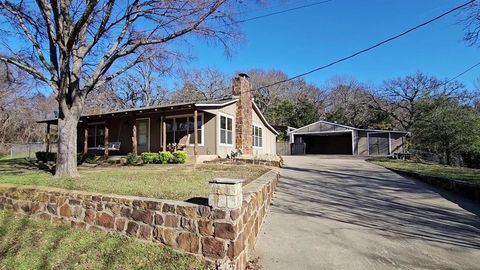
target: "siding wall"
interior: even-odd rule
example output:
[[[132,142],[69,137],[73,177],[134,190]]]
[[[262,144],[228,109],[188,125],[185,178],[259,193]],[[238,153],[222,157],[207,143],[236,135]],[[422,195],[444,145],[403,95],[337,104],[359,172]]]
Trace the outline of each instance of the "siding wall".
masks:
[[[253,114],[253,126],[257,126],[262,128],[263,143],[261,148],[257,147],[253,147],[253,154],[256,155],[276,155],[276,134],[275,134],[269,129],[264,124],[260,118],[260,117],[254,110],[252,116]]]

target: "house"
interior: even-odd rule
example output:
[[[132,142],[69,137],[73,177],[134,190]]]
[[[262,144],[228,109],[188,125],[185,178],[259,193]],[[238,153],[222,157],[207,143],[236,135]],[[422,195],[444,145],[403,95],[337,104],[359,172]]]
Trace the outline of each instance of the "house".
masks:
[[[362,129],[325,121],[319,121],[289,132],[290,143],[293,143],[292,154],[337,154],[367,156],[386,156],[405,152],[407,132],[403,131],[382,130],[368,129]]]
[[[185,148],[189,155],[217,157],[224,157],[240,150],[244,156],[276,155],[276,137],[278,133],[273,128],[266,120],[253,100],[251,87],[246,74],[240,74],[233,79],[232,97],[226,99],[195,102],[189,102],[122,110],[99,114],[83,115],[80,119],[78,127],[78,153],[104,149],[104,145],[115,145],[110,153],[104,151],[106,155],[111,154],[125,155],[129,153],[156,152],[168,149],[174,144]],[[38,123],[56,124],[56,120],[45,120]]]

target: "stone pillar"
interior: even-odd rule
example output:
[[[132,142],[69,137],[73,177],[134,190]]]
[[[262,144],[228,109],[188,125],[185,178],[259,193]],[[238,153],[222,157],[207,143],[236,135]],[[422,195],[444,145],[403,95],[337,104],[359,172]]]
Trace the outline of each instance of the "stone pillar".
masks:
[[[241,207],[243,198],[242,191],[242,186],[243,180],[239,179],[215,178],[208,183],[210,188],[208,202],[210,206],[215,209],[236,209]]]
[[[215,178],[209,182],[209,193],[208,204],[212,207],[213,229],[214,227],[213,238],[206,237],[202,240],[203,249],[208,251],[215,250],[210,258],[214,256],[217,269],[245,269],[246,263],[246,254],[244,247],[245,238],[242,232],[242,213],[243,191],[242,184],[244,180],[238,179]]]
[[[132,153],[136,156],[138,155],[137,140],[137,132],[136,121],[134,120],[132,128],[132,134],[131,138],[132,144]]]
[[[239,99],[237,105],[235,123],[235,144],[237,149],[242,151],[243,154],[249,155],[253,155],[252,144],[252,116],[253,107],[252,100],[252,91],[250,83],[246,74],[240,74],[234,78],[232,83],[233,87],[232,92],[234,97]]]

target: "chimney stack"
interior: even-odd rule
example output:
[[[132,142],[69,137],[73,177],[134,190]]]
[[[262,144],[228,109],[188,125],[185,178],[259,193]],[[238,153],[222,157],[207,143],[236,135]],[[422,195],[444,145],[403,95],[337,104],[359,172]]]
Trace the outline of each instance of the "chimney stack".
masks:
[[[232,93],[234,98],[238,98],[236,113],[235,138],[236,148],[246,155],[253,155],[252,144],[252,110],[253,110],[251,85],[248,79],[248,74],[241,73],[233,78],[232,86],[233,85]]]

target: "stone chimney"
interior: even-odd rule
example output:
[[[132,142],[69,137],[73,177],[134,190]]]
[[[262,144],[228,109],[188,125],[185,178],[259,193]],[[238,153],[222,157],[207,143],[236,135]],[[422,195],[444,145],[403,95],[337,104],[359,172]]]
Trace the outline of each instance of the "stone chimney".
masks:
[[[234,98],[238,98],[236,114],[235,137],[236,148],[246,155],[253,155],[252,146],[252,100],[252,96],[251,85],[248,79],[248,74],[241,73],[233,78],[232,86],[233,85],[232,93]]]

